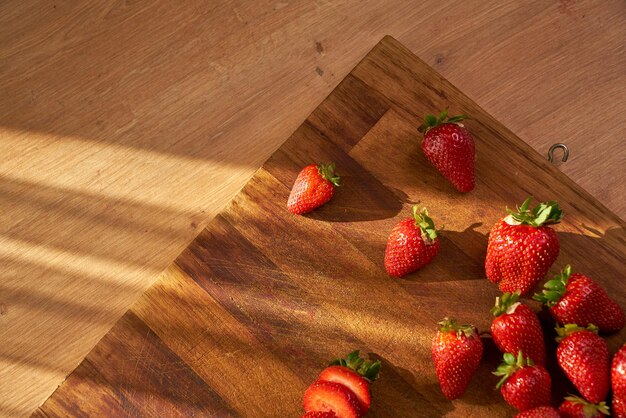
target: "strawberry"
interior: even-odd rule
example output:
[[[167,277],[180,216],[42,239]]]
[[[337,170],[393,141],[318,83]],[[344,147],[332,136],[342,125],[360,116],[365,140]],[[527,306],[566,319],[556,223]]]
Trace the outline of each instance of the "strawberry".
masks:
[[[447,109],[440,113],[439,119],[433,115],[427,114],[422,125],[418,129],[424,136],[421,147],[425,155],[430,162],[443,176],[449,180],[459,192],[470,192],[475,186],[474,164],[475,156],[475,144],[471,134],[460,122],[468,117],[464,115],[448,117]]]
[[[296,214],[302,214],[310,212],[329,201],[334,194],[335,187],[340,185],[340,178],[334,173],[335,167],[334,163],[328,164],[312,164],[304,168],[299,174],[296,179],[290,194],[287,205],[289,212]]]
[[[605,400],[609,389],[609,356],[608,347],[605,341],[597,335],[597,327],[590,325],[585,329],[573,324],[567,324],[563,327],[556,327],[559,343],[556,354],[558,363],[569,379],[586,400],[592,403],[597,404]]]
[[[619,304],[610,298],[604,289],[591,279],[581,274],[571,274],[571,266],[567,265],[560,274],[553,279],[545,283],[545,288],[541,294],[535,294],[532,298],[547,305],[553,317],[561,324],[574,323],[583,327],[593,324],[597,326],[601,332],[613,332],[621,330],[625,324],[625,315]]]
[[[304,418],[335,418],[338,416],[332,411],[322,411],[324,412],[318,411],[311,411],[306,413],[301,417]]]
[[[522,412],[539,406],[549,405],[550,399],[551,380],[549,375],[543,366],[535,365],[529,357],[525,359],[521,350],[516,357],[510,353],[505,353],[503,356],[504,361],[493,374],[502,377],[496,387],[500,389],[505,401]]]
[[[396,277],[401,277],[407,274],[415,271],[430,263],[439,250],[439,242],[433,221],[428,215],[426,208],[423,208],[418,214],[418,206],[413,206],[413,218],[406,219],[398,223],[391,231],[387,242],[384,261],[385,268],[389,275]]]
[[[495,318],[492,323],[491,328],[491,335],[497,347],[504,353],[516,353],[521,351],[525,357],[531,358],[535,364],[544,365],[546,354],[542,328],[540,323],[536,315],[532,309],[518,301],[519,296],[519,292],[515,293],[504,293],[501,297],[497,297],[495,305],[491,311]]]
[[[557,410],[550,406],[539,406],[541,407],[536,407],[516,414],[514,418],[561,418],[561,416]]]
[[[439,324],[439,328],[434,338],[432,348],[432,356],[440,386],[445,397],[450,400],[460,397],[465,391],[480,362],[483,352],[483,344],[474,325],[458,325],[454,319],[444,318]]]
[[[318,380],[340,383],[352,391],[356,396],[360,405],[360,409],[363,414],[367,413],[371,404],[371,398],[369,384],[373,381],[377,379],[381,365],[380,361],[371,362],[363,359],[359,356],[358,350],[349,354],[344,358],[338,359],[332,362],[320,375]]]
[[[620,418],[626,418],[626,343],[617,352],[612,360],[611,369],[611,378],[613,395],[612,406],[614,416]]]
[[[340,383],[323,381],[317,381],[309,386],[304,395],[304,408],[306,413],[311,412],[326,412],[331,411],[335,413],[338,418],[357,418],[362,416],[358,399],[352,391]]]
[[[604,415],[610,415],[609,410],[605,402],[601,402],[598,404],[593,404],[577,396],[567,396],[559,408],[559,412],[563,418],[600,418]]]
[[[516,212],[509,210],[510,215],[498,222],[492,229],[489,235],[487,254],[485,262],[485,268],[488,279],[495,283],[499,283],[499,287],[502,292],[514,292],[519,290],[522,295],[528,294],[544,276],[558,256],[560,247],[556,232],[547,225],[559,223],[564,215],[555,201],[540,204],[531,210],[528,209],[533,197],[528,197]]]

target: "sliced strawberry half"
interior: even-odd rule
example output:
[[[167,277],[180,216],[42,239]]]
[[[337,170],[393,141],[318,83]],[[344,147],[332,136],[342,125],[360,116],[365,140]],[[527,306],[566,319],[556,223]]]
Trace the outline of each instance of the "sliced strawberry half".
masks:
[[[356,372],[344,366],[332,366],[327,368],[320,374],[319,379],[320,381],[335,382],[344,385],[355,394],[359,402],[361,411],[365,414],[369,410],[371,403],[371,397],[369,387],[369,382]]]
[[[368,412],[371,404],[371,397],[369,384],[378,378],[381,365],[380,361],[371,362],[360,357],[358,350],[349,354],[344,358],[337,359],[319,375],[319,380],[339,383],[345,386],[353,392],[358,399],[361,411],[364,415]]]
[[[337,418],[358,418],[362,416],[358,399],[354,393],[345,386],[339,383],[318,380],[308,387],[304,395],[304,408],[306,413],[311,412],[334,412]]]

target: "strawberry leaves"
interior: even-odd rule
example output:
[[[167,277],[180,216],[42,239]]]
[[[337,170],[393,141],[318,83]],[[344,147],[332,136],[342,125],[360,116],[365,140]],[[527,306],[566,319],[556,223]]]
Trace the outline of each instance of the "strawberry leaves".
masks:
[[[506,313],[510,314],[514,312],[516,307],[520,304],[518,300],[520,296],[520,291],[513,292],[515,293],[506,292],[500,297],[496,298],[495,306],[491,309],[491,313],[496,317]]]
[[[564,398],[565,400],[570,402],[574,404],[578,404],[582,405],[583,412],[586,417],[592,417],[597,416],[598,413],[606,415],[610,415],[609,407],[607,406],[605,401],[603,401],[598,404],[593,404],[578,396],[571,395]]]
[[[466,115],[459,115],[455,116],[448,118],[447,123],[457,123],[467,119],[471,119]]]
[[[464,114],[448,117],[448,109],[446,108],[440,113],[439,117],[431,114],[427,114],[425,115],[423,124],[418,127],[419,132],[424,134],[430,129],[442,124],[447,123],[458,123],[467,119],[471,119],[466,115],[462,115]]]
[[[571,275],[571,265],[566,265],[564,269],[555,277],[544,284],[545,289],[540,293],[533,294],[533,299],[542,303],[549,307],[556,305],[565,293],[568,282]]]
[[[510,213],[510,218],[518,224],[523,224],[532,226],[536,228],[545,225],[550,225],[559,223],[562,219],[564,214],[556,201],[543,202],[539,204],[532,209],[528,209],[533,199],[530,195],[521,205],[517,207],[517,213],[509,208],[505,209]]]
[[[558,342],[560,342],[566,337],[577,332],[588,331],[598,335],[598,327],[592,324],[591,324],[586,327],[581,327],[576,324],[565,324],[563,327],[556,325],[555,329],[557,333],[557,337],[554,339]]]
[[[448,332],[452,331],[456,333],[457,339],[464,335],[468,338],[472,337],[475,334],[476,330],[475,326],[470,324],[458,324],[456,320],[451,318],[447,317],[438,322],[440,332]]]
[[[492,374],[502,377],[495,388],[500,389],[506,380],[518,370],[526,366],[533,366],[534,362],[529,358],[524,358],[522,351],[520,350],[517,355],[517,357],[510,353],[505,353],[503,356],[503,361],[498,367],[495,372],[492,372]]]
[[[424,122],[427,127],[432,127],[436,126],[437,122],[437,117],[431,114],[427,114],[425,117]],[[417,129],[421,132],[425,132],[424,131],[421,126],[420,128]]]
[[[339,358],[330,363],[329,366],[341,366],[346,367],[358,373],[366,379],[371,382],[378,378],[381,367],[381,362],[378,360],[374,362],[360,358],[360,350],[355,350],[347,355],[345,358]]]
[[[413,216],[415,220],[416,224],[420,229],[425,243],[432,242],[437,238],[437,234],[433,220],[428,216],[428,212],[426,208],[422,208],[422,210],[418,212],[418,207],[417,205],[413,207]]]
[[[319,174],[326,180],[330,181],[335,186],[340,187],[340,177],[335,174],[335,163],[331,163],[325,164],[320,162],[317,166]]]

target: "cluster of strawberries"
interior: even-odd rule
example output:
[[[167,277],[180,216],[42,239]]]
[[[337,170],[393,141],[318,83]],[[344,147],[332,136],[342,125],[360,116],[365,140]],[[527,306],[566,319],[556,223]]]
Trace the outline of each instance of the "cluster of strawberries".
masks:
[[[506,292],[497,299],[491,311],[495,317],[490,330],[494,342],[503,354],[503,362],[493,374],[502,378],[497,385],[507,403],[521,411],[516,417],[599,417],[610,414],[606,401],[611,381],[613,385],[612,409],[614,417],[626,417],[626,344],[616,353],[611,366],[608,345],[597,333],[606,333],[618,331],[624,326],[624,313],[599,285],[583,274],[571,274],[571,269],[568,265],[559,276],[547,282],[543,294],[536,294],[534,298],[546,302],[552,315],[557,323],[566,325],[556,327],[556,338],[559,343],[556,354],[558,364],[582,396],[567,396],[558,411],[550,406],[551,377],[544,367],[546,356],[544,337],[540,323],[534,311],[519,301],[520,292]],[[459,325],[452,319],[446,318],[439,323],[440,327],[433,340],[432,355],[443,394],[450,400],[460,397],[465,391],[482,358],[483,346],[477,329],[472,325]],[[600,328],[593,323],[601,324]]]
[[[607,343],[597,334],[616,332],[624,327],[625,317],[621,307],[593,280],[581,274],[573,274],[567,265],[560,275],[545,283],[545,290],[532,298],[545,304],[556,321],[558,364],[583,397],[573,396],[566,397],[558,411],[550,406],[551,379],[545,368],[546,352],[542,328],[534,310],[519,301],[520,297],[528,295],[544,277],[558,256],[560,245],[556,232],[549,226],[561,222],[563,213],[555,201],[541,203],[531,209],[530,197],[515,210],[506,210],[510,213],[494,226],[489,235],[485,268],[487,279],[498,284],[502,293],[492,310],[494,317],[490,334],[498,348],[504,353],[503,362],[493,374],[502,378],[497,384],[506,402],[521,411],[518,417],[593,417],[610,414],[606,401],[612,380],[613,388],[612,408],[615,417],[626,417],[626,344],[616,353],[611,366]],[[380,363],[363,362],[356,352],[327,369],[305,394],[306,417],[355,417],[364,415],[369,408],[369,384],[378,374]],[[445,110],[439,116],[427,115],[419,131],[425,134],[421,146],[426,158],[461,192],[470,192],[475,186],[474,166],[475,146],[471,133],[458,122],[468,118],[463,115],[450,117]],[[460,397],[465,391],[482,358],[483,346],[476,326],[459,324],[454,319],[446,318],[441,321],[432,346],[432,357],[443,394],[450,400]],[[385,269],[391,276],[401,277],[417,270],[431,262],[439,252],[439,241],[434,223],[426,209],[414,206],[413,217],[401,221],[392,230],[387,241],[384,260]],[[288,200],[288,210],[295,214],[307,213],[329,201],[340,182],[333,163],[306,166],[297,177]],[[363,365],[365,371],[375,369],[375,375],[359,372]]]

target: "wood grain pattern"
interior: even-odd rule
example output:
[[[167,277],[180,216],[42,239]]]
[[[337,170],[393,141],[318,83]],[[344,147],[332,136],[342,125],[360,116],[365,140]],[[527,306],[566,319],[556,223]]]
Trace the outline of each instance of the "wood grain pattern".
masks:
[[[499,291],[484,276],[483,267],[488,230],[503,216],[504,207],[521,201],[530,193],[541,199],[558,198],[566,214],[565,221],[556,227],[563,250],[549,274],[553,275],[567,262],[598,280],[625,307],[626,288],[623,282],[626,242],[623,222],[447,81],[391,37],[386,37],[370,52],[273,155],[226,208],[198,236],[87,357],[85,361],[35,414],[41,416],[138,414],[142,415],[197,414],[220,416],[299,416],[303,392],[330,359],[356,348],[383,362],[382,378],[372,386],[374,400],[370,416],[474,416],[512,416],[514,412],[493,388],[497,379],[491,375],[501,356],[491,341],[485,337],[485,358],[465,397],[454,402],[447,402],[440,393],[430,358],[430,346],[436,321],[448,314],[487,330],[491,321],[489,309]],[[477,139],[477,188],[469,194],[459,194],[428,164],[418,148],[418,114],[450,105],[451,112],[465,111],[474,118],[466,123]],[[402,279],[392,279],[385,274],[382,260],[387,233],[398,220],[407,216],[416,200],[427,206],[438,225],[443,225],[440,254],[431,265]],[[312,161],[335,161],[345,183],[329,204],[306,216],[292,216],[285,207],[291,185],[300,168]],[[555,403],[571,388],[554,362],[555,344],[550,337],[547,342],[552,361],[547,364],[553,375]],[[626,340],[625,330],[607,338],[612,353]],[[553,335],[551,319],[543,311],[540,315],[547,335]]]
[[[209,414],[215,416],[232,416],[233,412],[211,388],[184,362],[167,348],[160,340],[137,316],[129,311],[99,343],[57,392],[57,396],[48,402],[45,415],[41,409],[34,416],[93,416],[93,410],[106,411],[108,416],[140,415],[159,416],[187,416],[195,414]]]
[[[570,161],[559,168],[618,215],[626,216],[623,169],[626,114],[624,110],[626,10],[623,0],[467,1],[255,0],[189,1],[51,0],[5,0],[0,3],[0,342],[0,415],[26,416],[44,401],[141,294],[245,184],[250,177],[383,36],[390,33],[543,155],[551,143],[564,140],[573,149]],[[385,104],[353,127],[353,141],[386,111]]]

